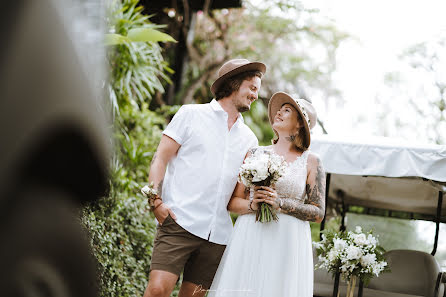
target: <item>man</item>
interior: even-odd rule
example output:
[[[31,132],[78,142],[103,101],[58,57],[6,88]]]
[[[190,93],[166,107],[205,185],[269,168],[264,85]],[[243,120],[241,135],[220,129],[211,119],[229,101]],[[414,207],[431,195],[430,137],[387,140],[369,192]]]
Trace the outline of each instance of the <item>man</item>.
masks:
[[[153,184],[158,193],[155,199],[148,199],[154,214],[159,223],[154,244],[149,282],[144,297],[169,297],[179,276],[183,270],[183,282],[178,297],[203,297],[211,284],[232,229],[232,221],[226,208],[237,181],[238,171],[248,150],[259,143],[253,133],[244,123],[240,113],[249,110],[251,103],[257,99],[262,77],[267,67],[262,63],[249,61],[244,59],[235,59],[227,62],[220,68],[217,79],[210,88],[215,97],[210,104],[194,104],[182,106],[164,132],[151,165],[148,181]]]

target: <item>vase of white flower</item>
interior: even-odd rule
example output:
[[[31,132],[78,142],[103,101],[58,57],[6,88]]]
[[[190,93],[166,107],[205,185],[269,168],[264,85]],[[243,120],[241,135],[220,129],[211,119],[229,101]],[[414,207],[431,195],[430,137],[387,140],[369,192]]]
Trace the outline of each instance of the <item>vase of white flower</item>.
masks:
[[[348,282],[347,297],[353,297],[355,286],[358,279],[367,285],[372,278],[384,272],[389,271],[387,264],[384,257],[385,250],[380,246],[376,237],[372,235],[371,230],[366,234],[362,232],[361,227],[357,226],[354,231],[344,232],[334,232],[329,230],[323,231],[321,242],[313,242],[319,259],[318,268],[324,268],[328,271],[334,274],[338,271],[343,279]]]
[[[271,186],[275,184],[280,177],[284,174],[286,167],[285,160],[280,156],[268,151],[256,150],[251,153],[251,155],[246,158],[239,171],[239,181],[249,188],[256,186]],[[256,221],[265,222],[269,222],[273,220],[278,220],[278,216],[269,204],[265,203],[260,203],[258,210],[256,212]]]

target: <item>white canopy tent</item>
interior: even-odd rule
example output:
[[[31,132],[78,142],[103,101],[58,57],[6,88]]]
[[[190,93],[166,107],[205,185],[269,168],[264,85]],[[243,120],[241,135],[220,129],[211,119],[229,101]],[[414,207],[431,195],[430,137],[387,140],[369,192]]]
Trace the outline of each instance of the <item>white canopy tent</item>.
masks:
[[[328,198],[339,202],[342,200],[347,204],[398,211],[402,211],[437,216],[437,211],[439,199],[442,192],[446,191],[446,145],[409,145],[386,138],[370,138],[363,140],[348,140],[331,137],[326,135],[312,137],[311,150],[320,156],[325,170],[330,176]],[[446,201],[442,201],[442,215],[446,215]]]

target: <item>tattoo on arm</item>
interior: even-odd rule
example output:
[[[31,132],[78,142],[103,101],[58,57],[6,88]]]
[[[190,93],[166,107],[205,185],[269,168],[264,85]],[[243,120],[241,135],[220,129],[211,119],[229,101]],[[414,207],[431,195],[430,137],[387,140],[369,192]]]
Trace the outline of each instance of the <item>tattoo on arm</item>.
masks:
[[[249,187],[245,187],[244,192],[244,197],[245,199],[249,199],[250,193],[250,189]]]
[[[162,197],[162,191],[163,181],[162,179],[158,185],[157,192],[158,192],[158,196]]]
[[[323,218],[325,211],[325,173],[321,165],[319,159],[317,168],[315,184],[312,190],[310,184],[306,184],[306,190],[307,198],[304,204],[294,200],[290,199],[283,199],[282,208],[286,213],[295,217],[302,220],[309,221],[315,221]]]
[[[157,157],[157,152],[155,152],[155,153],[151,161],[150,167],[151,166],[152,166]]]

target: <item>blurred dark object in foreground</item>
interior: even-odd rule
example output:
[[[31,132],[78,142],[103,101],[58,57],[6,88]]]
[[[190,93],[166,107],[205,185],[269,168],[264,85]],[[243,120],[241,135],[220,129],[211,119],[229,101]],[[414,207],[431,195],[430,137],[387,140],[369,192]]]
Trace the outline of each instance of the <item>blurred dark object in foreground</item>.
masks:
[[[2,138],[0,148],[0,261],[0,296],[97,296],[95,265],[90,251],[88,242],[77,217],[78,208],[83,202],[95,200],[106,191],[110,147],[106,127],[106,118],[102,109],[101,86],[104,82],[101,33],[102,9],[99,0],[66,1],[62,0],[22,0],[18,1],[3,1],[0,8],[0,31],[3,37],[0,46],[0,134]]]

